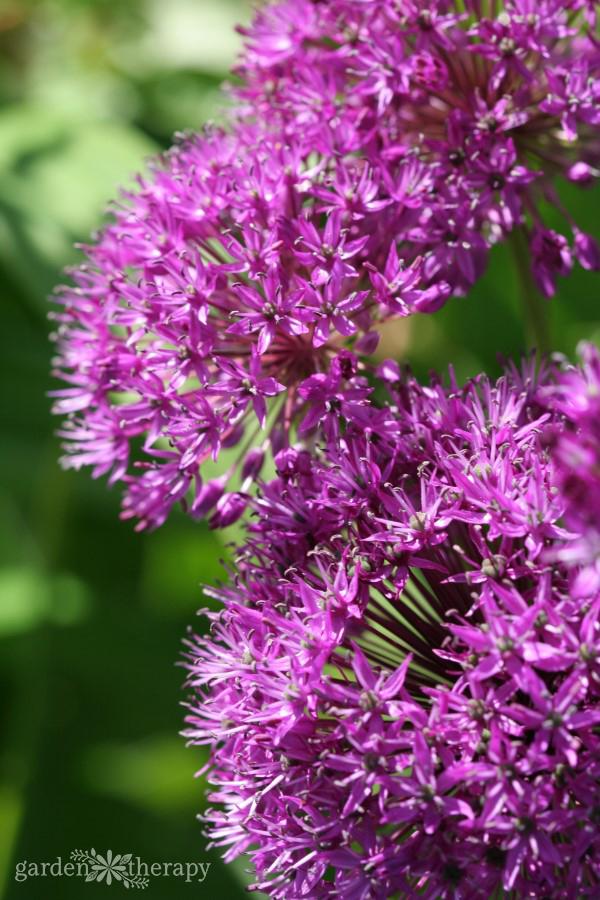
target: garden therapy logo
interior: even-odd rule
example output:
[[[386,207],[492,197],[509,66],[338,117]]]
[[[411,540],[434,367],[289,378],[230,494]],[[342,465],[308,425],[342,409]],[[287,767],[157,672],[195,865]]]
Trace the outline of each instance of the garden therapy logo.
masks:
[[[103,882],[108,885],[119,881],[126,889],[131,887],[143,889],[147,887],[151,876],[158,877],[184,877],[186,882],[195,881],[203,882],[207,876],[210,863],[190,863],[170,862],[146,864],[137,856],[134,862],[131,853],[114,855],[111,849],[104,856],[98,853],[93,848],[89,851],[75,850],[69,855],[72,861],[64,864],[61,857],[57,857],[56,861],[40,863],[24,861],[16,865],[15,880],[21,882],[33,877],[70,877],[75,876],[84,877],[86,881]]]
[[[71,858],[78,863],[87,863],[89,870],[86,877],[86,881],[102,881],[104,878],[109,886],[112,882],[113,878],[117,881],[121,881],[126,888],[133,887],[146,888],[149,882],[149,878],[138,875],[128,874],[127,865],[131,862],[132,854],[117,855],[113,858],[112,851],[109,849],[104,858],[92,848],[90,852],[76,850],[71,853]]]

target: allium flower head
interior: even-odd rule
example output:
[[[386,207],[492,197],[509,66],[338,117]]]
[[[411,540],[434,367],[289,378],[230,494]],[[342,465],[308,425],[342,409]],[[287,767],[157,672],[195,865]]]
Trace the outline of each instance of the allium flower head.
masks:
[[[600,56],[591,32],[593,12],[585,2],[515,0],[509,3],[396,0],[285,0],[260,10],[246,36],[236,119],[231,129],[183,137],[114,208],[112,219],[85,250],[89,260],[71,273],[73,285],[59,289],[57,375],[69,384],[57,394],[56,411],[69,417],[60,433],[66,442],[65,463],[127,484],[122,516],[137,518],[139,527],[157,527],[178,500],[196,517],[211,513],[214,526],[232,521],[244,510],[246,493],[260,468],[260,454],[243,476],[248,447],[259,445],[259,454],[287,448],[321,387],[324,399],[331,360],[343,345],[368,355],[377,344],[377,325],[391,317],[436,310],[453,294],[464,294],[483,272],[489,246],[523,224],[529,236],[535,277],[543,292],[552,294],[557,276],[569,273],[575,255],[586,268],[598,268],[600,253],[592,237],[580,231],[563,208],[574,242],[543,225],[538,200],[559,204],[554,188],[555,175],[586,185],[596,177],[599,165],[597,72]],[[207,464],[227,449],[231,461],[210,473]]]
[[[385,898],[392,896],[438,898],[561,898],[597,897],[600,889],[600,632],[600,590],[589,582],[573,594],[583,566],[555,553],[577,537],[577,525],[548,449],[567,418],[585,420],[597,381],[598,356],[589,351],[584,368],[565,374],[553,366],[535,377],[533,364],[511,369],[495,384],[482,376],[463,388],[435,380],[424,388],[392,361],[379,369],[392,398],[387,409],[366,402],[339,410],[336,427],[321,427],[313,453],[289,448],[277,456],[278,478],[262,487],[248,539],[238,554],[231,584],[216,592],[225,609],[212,615],[211,636],[189,640],[191,698],[187,734],[191,742],[211,745],[208,833],[229,859],[247,853],[257,870],[256,888],[278,898],[308,897]]]
[[[406,205],[415,204],[414,223],[403,237],[425,260],[425,273],[431,277],[443,271],[455,290],[466,291],[484,269],[487,248],[524,221],[531,245],[533,271],[541,291],[553,295],[557,276],[569,273],[574,254],[585,267],[590,262],[578,240],[571,242],[543,225],[540,209],[542,199],[556,206],[576,239],[579,229],[559,201],[554,185],[557,175],[586,186],[599,174],[600,55],[594,29],[596,4],[579,0],[468,0],[459,3],[452,0],[331,0],[325,4],[304,0],[275,0],[262,10],[246,34],[246,51],[238,70],[244,82],[237,91],[242,113],[249,119],[301,139],[327,153],[357,153],[365,157],[381,194],[396,201],[381,219],[391,218]]]
[[[260,468],[256,454],[234,497],[227,493],[228,478],[245,464],[248,448],[257,443],[279,449],[289,443],[290,430],[314,395],[314,378],[335,378],[343,394],[342,376],[328,371],[344,340],[351,340],[358,351],[372,352],[379,336],[371,327],[391,316],[438,305],[450,290],[445,282],[423,286],[419,259],[405,267],[395,254],[393,233],[377,238],[393,268],[394,284],[372,296],[364,284],[365,247],[377,225],[374,215],[391,200],[364,203],[360,212],[323,206],[321,177],[333,161],[244,127],[234,134],[218,131],[183,138],[114,209],[112,220],[86,250],[89,261],[71,272],[74,285],[59,289],[57,374],[70,386],[57,392],[56,412],[69,416],[60,434],[67,442],[66,466],[92,465],[94,476],[110,473],[110,480],[128,484],[122,516],[138,518],[140,527],[161,525],[175,501],[186,501],[192,515],[202,516],[214,507],[213,524],[226,525],[244,510],[243,494]],[[234,446],[238,452],[228,473],[206,481],[199,472],[203,462]],[[350,165],[344,171],[352,181],[357,173]]]

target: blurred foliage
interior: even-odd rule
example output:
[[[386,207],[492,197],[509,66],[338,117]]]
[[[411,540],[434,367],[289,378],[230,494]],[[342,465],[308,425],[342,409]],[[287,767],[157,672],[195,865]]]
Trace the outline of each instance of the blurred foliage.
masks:
[[[206,605],[199,585],[219,578],[222,544],[214,534],[181,518],[159,533],[141,536],[117,521],[118,497],[101,485],[60,470],[46,391],[51,390],[48,297],[64,266],[78,259],[73,243],[86,240],[101,220],[104,204],[143,166],[145,157],[168,145],[173,131],[196,127],[221,115],[218,88],[239,46],[233,24],[248,17],[248,4],[239,0],[179,0],[167,4],[142,0],[62,0],[50,3],[0,0],[0,283],[2,318],[0,345],[3,422],[0,437],[0,683],[4,700],[0,722],[0,895],[9,898],[82,898],[82,881],[76,878],[14,880],[16,862],[68,860],[74,848],[130,853],[146,862],[211,862],[205,885],[180,879],[151,879],[144,897],[191,896],[203,889],[230,898],[243,897],[244,865],[224,867],[217,851],[207,852],[195,815],[203,806],[204,778],[192,779],[206,759],[206,750],[187,750],[180,736],[183,671],[174,665],[181,653],[181,640],[199,607]],[[106,891],[94,883],[84,893]]]
[[[233,23],[249,18],[247,0],[71,0],[0,0],[0,286],[3,320],[0,337],[3,426],[0,436],[0,682],[4,700],[0,725],[0,890],[5,898],[82,898],[80,879],[14,881],[15,862],[66,860],[75,848],[130,853],[146,862],[212,862],[206,885],[152,879],[144,897],[187,896],[204,889],[232,900],[243,895],[244,865],[224,866],[215,851],[208,853],[193,816],[202,808],[204,780],[191,778],[207,758],[204,750],[186,750],[180,737],[182,670],[176,667],[182,637],[204,600],[199,585],[220,577],[221,538],[180,515],[157,533],[141,536],[117,520],[118,496],[86,476],[61,472],[46,392],[51,388],[46,299],[64,267],[78,258],[72,244],[85,240],[100,221],[104,204],[142,167],[144,158],[169,144],[171,134],[220,116],[224,102],[216,90],[237,50]],[[482,369],[499,372],[497,354],[516,355],[527,345],[509,248],[496,248],[486,275],[469,298],[454,301],[434,317],[416,317],[387,329],[383,343],[387,354],[406,356],[420,376],[453,363],[460,380]],[[571,353],[581,337],[598,336],[597,277],[578,269],[548,306],[554,348]],[[568,203],[582,229],[596,230],[598,196],[569,190]],[[106,890],[94,884],[85,893]]]

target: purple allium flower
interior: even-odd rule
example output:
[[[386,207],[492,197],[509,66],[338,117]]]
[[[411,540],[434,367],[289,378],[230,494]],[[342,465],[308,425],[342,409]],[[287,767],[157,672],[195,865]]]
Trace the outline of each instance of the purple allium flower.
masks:
[[[415,203],[414,220],[404,238],[425,260],[425,274],[443,273],[455,292],[466,292],[483,270],[489,245],[505,238],[516,225],[524,225],[532,246],[532,265],[538,284],[547,296],[555,292],[556,277],[571,270],[570,251],[566,239],[543,228],[540,200],[554,204],[575,236],[578,228],[553,192],[557,175],[587,186],[598,174],[600,109],[599,52],[594,30],[596,5],[588,0],[507,0],[500,2],[437,0],[331,0],[325,4],[306,0],[272,0],[246,31],[246,51],[237,70],[244,82],[236,91],[242,116],[328,154],[356,153],[366,157],[377,197],[388,195],[376,183],[382,181],[396,203],[382,212],[381,228],[392,228],[395,216],[406,218],[404,207]],[[555,248],[540,253],[541,235],[551,235]],[[370,246],[372,263],[380,260],[376,239]],[[591,260],[598,269],[598,251],[580,260]]]
[[[529,234],[535,278],[545,294],[552,294],[557,276],[569,273],[575,256],[587,269],[599,267],[600,250],[563,210],[574,235],[574,246],[540,221],[539,199],[560,203],[553,193],[554,176],[564,175],[585,186],[599,171],[597,74],[600,56],[591,28],[593,12],[584,0],[515,0],[502,4],[375,0],[287,1],[266,6],[255,18],[239,70],[238,113],[232,130],[187,137],[159,160],[114,210],[112,220],[85,250],[89,260],[71,273],[74,285],[59,289],[57,374],[69,386],[57,392],[56,411],[69,417],[60,432],[66,443],[65,466],[83,467],[127,485],[122,517],[136,517],[139,527],[157,527],[178,500],[195,516],[205,515],[216,502],[240,513],[256,467],[243,479],[233,477],[263,428],[275,453],[289,445],[291,435],[307,415],[315,382],[301,387],[308,378],[327,378],[331,359],[345,344],[360,353],[371,353],[377,340],[376,325],[393,316],[435,311],[453,294],[465,293],[483,272],[489,247],[522,223]],[[230,449],[231,465],[219,461],[214,484],[204,463],[219,458],[222,449]]]
[[[89,261],[71,273],[75,285],[59,289],[57,373],[69,386],[56,392],[56,412],[69,416],[60,433],[66,442],[65,466],[92,466],[94,476],[110,473],[110,480],[127,483],[122,517],[137,517],[139,528],[160,526],[174,503],[182,500],[193,516],[203,516],[217,503],[227,510],[226,521],[243,512],[242,498],[260,468],[256,464],[242,474],[238,493],[228,500],[229,477],[242,468],[247,450],[265,428],[275,452],[285,446],[313,399],[315,379],[327,379],[331,361],[348,339],[360,351],[371,352],[378,339],[372,326],[393,316],[439,305],[450,291],[444,279],[425,285],[418,258],[405,268],[395,249],[395,232],[377,234],[380,214],[391,198],[374,202],[367,170],[360,162],[335,160],[243,126],[235,133],[220,131],[185,138],[153,166],[148,177],[113,210],[113,219],[86,250]],[[394,286],[371,297],[370,281],[377,269],[366,270],[366,243],[379,248],[394,265]],[[354,184],[361,201],[344,208],[323,205],[323,179],[334,171],[341,184]],[[200,473],[204,462],[235,446],[239,451],[226,476],[205,482]],[[344,375],[331,374],[341,391]],[[225,522],[218,508],[212,524]]]
[[[583,368],[565,371],[553,365],[535,376],[533,362],[508,369],[495,385],[482,376],[461,389],[454,380],[422,386],[391,361],[378,370],[392,397],[389,406],[339,404],[337,427],[323,426],[311,452],[289,448],[277,456],[278,478],[262,487],[248,539],[237,555],[231,584],[214,592],[225,608],[212,616],[211,636],[189,638],[190,704],[187,735],[191,743],[211,745],[208,834],[228,859],[249,854],[256,869],[256,888],[278,898],[386,898],[390,896],[484,900],[494,896],[569,899],[598,896],[600,889],[600,585],[580,582],[584,566],[555,552],[577,539],[599,507],[576,506],[562,479],[561,466],[569,467],[567,421],[598,451],[597,407],[600,366],[597,352],[586,349]],[[598,493],[599,469],[587,469],[587,457],[577,474]],[[547,448],[558,448],[558,468]]]

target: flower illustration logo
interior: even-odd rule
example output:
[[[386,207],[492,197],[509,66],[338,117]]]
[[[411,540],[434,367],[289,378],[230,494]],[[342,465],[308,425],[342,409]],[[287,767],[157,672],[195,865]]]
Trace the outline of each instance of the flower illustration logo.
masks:
[[[117,881],[122,881],[122,874],[126,869],[125,864],[131,857],[131,853],[124,856],[118,855],[113,859],[111,850],[109,849],[106,855],[106,859],[99,854],[95,854],[97,864],[92,866],[92,870],[87,876],[86,881],[97,880],[99,883],[106,875],[106,882],[110,886],[113,875]],[[94,855],[94,850],[92,850],[92,854]]]
[[[96,881],[101,882],[104,878],[109,886],[114,879],[123,883],[126,888],[133,887],[146,888],[150,880],[139,875],[132,875],[128,869],[132,854],[118,854],[113,858],[112,850],[108,850],[105,857],[99,854],[92,848],[90,852],[76,850],[71,853],[71,858],[80,863],[85,863],[87,867],[86,881]]]

